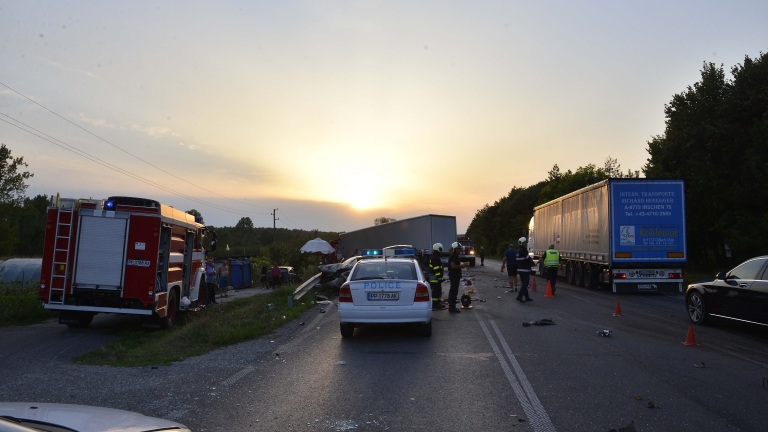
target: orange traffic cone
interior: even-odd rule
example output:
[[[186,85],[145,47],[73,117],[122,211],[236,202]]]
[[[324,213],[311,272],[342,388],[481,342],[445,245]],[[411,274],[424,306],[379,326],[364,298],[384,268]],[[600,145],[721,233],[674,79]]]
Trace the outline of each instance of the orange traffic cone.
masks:
[[[530,291],[533,292],[537,292],[536,278],[534,276],[532,283],[532,287]]]
[[[547,283],[547,287],[546,292],[544,297],[554,297],[553,293],[552,292],[551,282],[549,280]]]
[[[692,325],[689,325],[686,341],[682,343],[687,346],[699,346],[695,339],[694,332]]]
[[[617,301],[615,311],[613,314],[614,317],[619,317],[623,316],[621,310],[620,306],[620,302]]]

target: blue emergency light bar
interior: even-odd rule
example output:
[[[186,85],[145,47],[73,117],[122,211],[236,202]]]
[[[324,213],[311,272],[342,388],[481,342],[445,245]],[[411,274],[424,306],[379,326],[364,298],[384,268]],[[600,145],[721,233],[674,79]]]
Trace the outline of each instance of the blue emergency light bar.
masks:
[[[115,209],[115,205],[114,201],[106,201],[104,204],[104,209],[109,210],[113,210]]]
[[[361,251],[361,256],[366,257],[379,256],[383,256],[383,250],[379,249],[365,249]]]
[[[394,251],[394,255],[397,256],[415,256],[416,254],[416,250],[414,249],[395,249]]]

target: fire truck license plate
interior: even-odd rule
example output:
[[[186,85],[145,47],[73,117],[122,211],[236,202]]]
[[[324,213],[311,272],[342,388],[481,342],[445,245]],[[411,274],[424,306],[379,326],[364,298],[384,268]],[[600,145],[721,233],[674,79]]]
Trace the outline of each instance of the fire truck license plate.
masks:
[[[149,267],[150,265],[150,261],[146,260],[127,260],[126,265],[131,266]]]
[[[368,301],[377,300],[399,300],[399,292],[372,292],[368,294]]]

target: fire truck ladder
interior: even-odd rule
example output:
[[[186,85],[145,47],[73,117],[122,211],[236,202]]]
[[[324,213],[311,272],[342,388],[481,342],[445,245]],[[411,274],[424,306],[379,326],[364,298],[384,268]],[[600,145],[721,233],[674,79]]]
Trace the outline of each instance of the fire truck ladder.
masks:
[[[69,208],[59,208],[57,219],[56,234],[54,245],[53,259],[48,304],[64,304],[66,287],[66,283],[68,272],[68,265],[70,258],[70,245],[72,230],[74,211],[74,205]],[[62,251],[66,257],[64,262],[55,260]],[[60,244],[60,240],[67,245],[65,249],[59,248]],[[66,227],[67,235],[62,235],[61,230],[62,227]],[[57,275],[56,269],[58,265],[60,271]],[[61,217],[68,214],[68,218]],[[60,285],[56,282],[60,281]]]

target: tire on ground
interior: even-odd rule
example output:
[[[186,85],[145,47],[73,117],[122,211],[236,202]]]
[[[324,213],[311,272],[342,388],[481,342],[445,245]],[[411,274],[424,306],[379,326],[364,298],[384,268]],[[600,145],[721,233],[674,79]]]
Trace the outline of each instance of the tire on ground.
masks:
[[[160,326],[164,329],[173,327],[176,321],[176,316],[178,308],[178,298],[176,289],[170,289],[172,290],[168,293],[168,297],[166,309],[166,314],[164,318],[160,318]]]
[[[595,275],[595,266],[589,263],[583,263],[582,268],[583,278],[582,276],[584,286],[589,289],[594,289],[596,280]]]
[[[708,316],[708,309],[703,296],[700,292],[693,290],[686,298],[686,307],[689,318],[694,324],[701,325],[705,325],[709,323],[710,319]]]
[[[354,325],[349,323],[340,323],[340,331],[343,338],[349,338],[353,337],[354,333]]]
[[[432,333],[432,322],[430,319],[430,322],[425,324],[419,324],[418,327],[418,334],[423,337],[431,337]]]
[[[568,261],[566,265],[566,280],[568,284],[575,285],[574,266],[574,265],[573,261]]]

